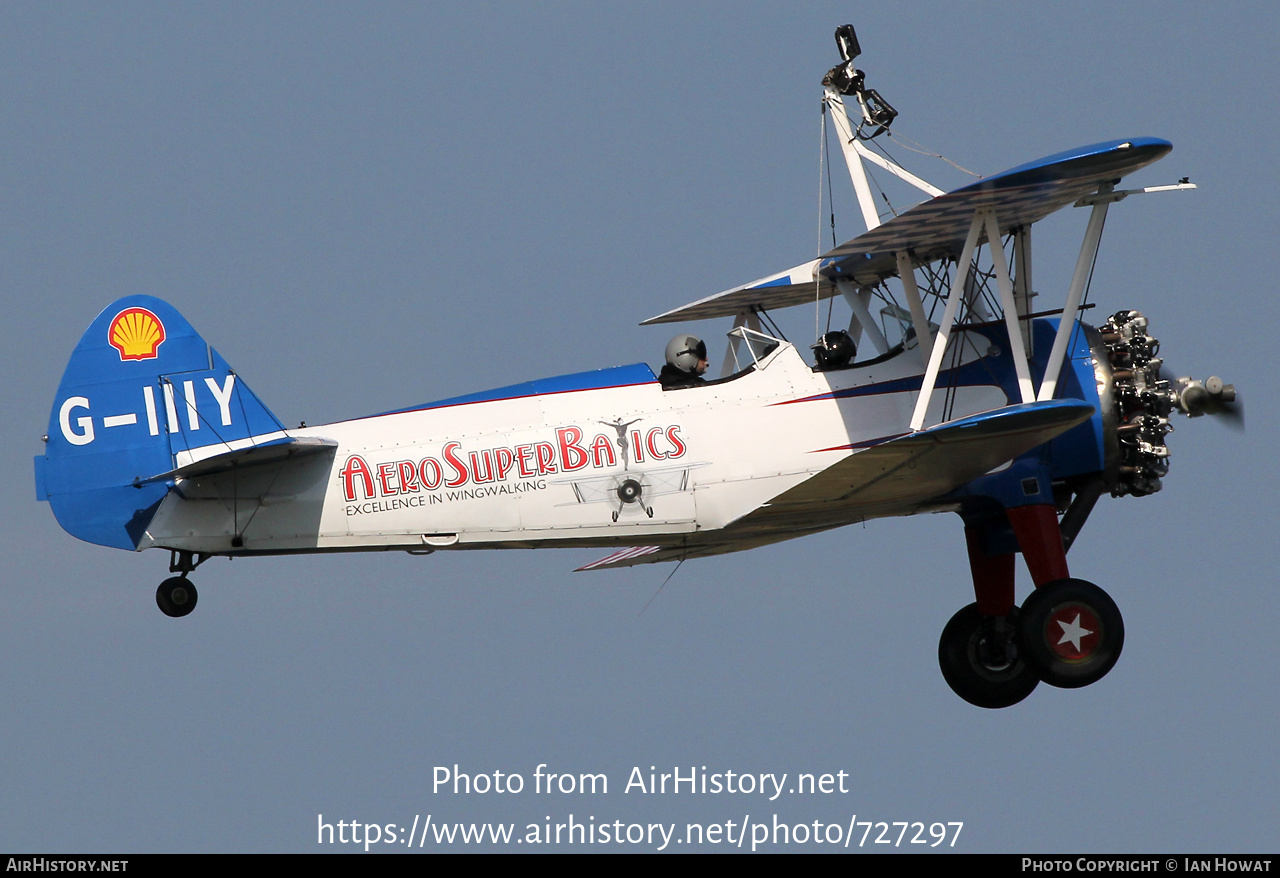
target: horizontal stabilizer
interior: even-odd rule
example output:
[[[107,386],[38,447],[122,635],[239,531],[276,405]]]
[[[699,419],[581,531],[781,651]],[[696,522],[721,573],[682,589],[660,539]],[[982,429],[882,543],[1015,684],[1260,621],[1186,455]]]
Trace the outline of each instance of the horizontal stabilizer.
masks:
[[[240,448],[205,458],[170,471],[136,481],[139,485],[212,475],[240,468],[282,461],[288,458],[305,456],[336,448],[338,444],[336,441],[314,437],[282,437],[253,446]]]

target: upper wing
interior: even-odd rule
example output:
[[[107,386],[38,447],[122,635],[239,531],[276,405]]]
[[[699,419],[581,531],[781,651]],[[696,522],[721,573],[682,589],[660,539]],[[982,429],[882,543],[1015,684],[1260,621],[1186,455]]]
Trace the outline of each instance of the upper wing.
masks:
[[[1101,183],[1116,180],[1165,156],[1173,147],[1168,141],[1155,138],[1136,138],[1131,140],[1106,142],[1063,152],[1017,167],[926,201],[827,253],[822,258],[669,311],[643,322],[649,324],[731,316],[752,308],[773,309],[829,297],[837,292],[833,280],[847,278],[862,286],[873,284],[898,274],[895,253],[909,252],[916,266],[959,255],[975,209],[994,208],[1002,234],[1034,222],[1096,190]]]
[[[755,307],[771,309],[809,302],[815,300],[815,272],[821,261],[815,259],[796,267],[702,299],[643,321],[641,325],[687,321],[734,315]],[[820,278],[823,299],[832,295],[836,290],[831,282]]]

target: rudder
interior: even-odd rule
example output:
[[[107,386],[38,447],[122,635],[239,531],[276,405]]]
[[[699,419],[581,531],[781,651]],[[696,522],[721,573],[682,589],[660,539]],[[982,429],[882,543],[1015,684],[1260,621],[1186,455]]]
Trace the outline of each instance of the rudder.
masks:
[[[69,360],[51,412],[44,455],[35,458],[37,497],[49,501],[61,526],[80,540],[133,550],[172,483],[146,481],[189,462],[281,435],[282,425],[175,308],[157,298],[138,295],[120,299],[102,311],[85,332]]]

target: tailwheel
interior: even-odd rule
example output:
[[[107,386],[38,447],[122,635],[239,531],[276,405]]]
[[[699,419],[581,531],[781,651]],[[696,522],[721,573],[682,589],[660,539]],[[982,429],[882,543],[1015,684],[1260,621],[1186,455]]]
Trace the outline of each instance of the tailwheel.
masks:
[[[196,606],[198,595],[195,587],[184,575],[164,580],[157,589],[156,596],[156,602],[162,612],[171,617],[181,617],[190,613]]]
[[[1044,682],[1060,688],[1079,688],[1097,681],[1107,674],[1119,658],[1124,643],[1124,627],[1119,608],[1103,589],[1087,581],[1067,578],[1047,583],[1037,588],[1023,603],[1019,625],[1019,638],[1024,658]]]
[[[1018,646],[1018,612],[1016,608],[1003,618],[982,615],[975,602],[963,608],[952,617],[942,632],[939,647],[939,662],[944,679],[957,695],[974,706],[993,709],[1011,706],[1025,699],[1038,685],[1039,677],[1022,659]]]

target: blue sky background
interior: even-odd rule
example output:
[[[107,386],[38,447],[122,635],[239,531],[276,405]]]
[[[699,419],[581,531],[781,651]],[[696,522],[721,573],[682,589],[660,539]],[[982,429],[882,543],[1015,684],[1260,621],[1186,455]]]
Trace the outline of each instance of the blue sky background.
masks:
[[[6,315],[0,353],[6,405],[0,440],[10,477],[0,490],[4,590],[0,634],[0,849],[32,851],[316,851],[316,821],[513,821],[723,822],[728,819],[965,821],[956,851],[1275,852],[1277,791],[1274,529],[1276,137],[1276,10],[1267,4],[1054,4],[552,4],[7,4],[0,6],[0,290]],[[671,328],[636,326],[644,317],[811,258],[817,247],[819,77],[837,59],[831,31],[846,20],[857,24],[868,81],[902,112],[896,129],[981,174],[1104,138],[1152,135],[1173,141],[1173,154],[1128,182],[1149,186],[1191,176],[1199,191],[1130,199],[1112,209],[1092,287],[1098,315],[1138,307],[1179,372],[1220,373],[1249,399],[1249,433],[1179,419],[1166,489],[1156,497],[1102,501],[1069,557],[1073,572],[1110,590],[1128,623],[1124,656],[1110,677],[1085,691],[1040,690],[1009,711],[980,711],[955,698],[937,672],[937,637],[951,614],[972,599],[960,520],[948,515],[882,521],[683,567],[642,615],[671,566],[573,575],[596,551],[355,555],[209,562],[196,573],[201,606],[184,621],[162,617],[152,599],[168,558],[159,551],[136,556],[74,541],[33,498],[31,467],[67,355],[93,317],[117,296],[146,292],[174,303],[285,422],[321,423],[533,378],[660,357]],[[850,793],[825,796],[644,796],[621,792],[632,766],[744,772],[849,772]],[[434,765],[474,772],[606,772],[608,796],[433,795]],[[1035,282],[1046,304],[1064,293],[1086,217],[1069,210],[1037,228]],[[902,153],[905,164],[946,189],[970,179],[946,164]],[[852,238],[860,222],[839,166],[837,232]],[[807,345],[814,314],[799,307],[783,326]],[[728,325],[692,326],[714,342]]]

